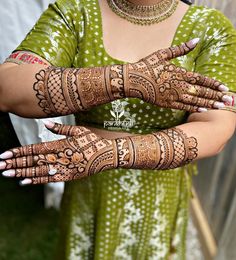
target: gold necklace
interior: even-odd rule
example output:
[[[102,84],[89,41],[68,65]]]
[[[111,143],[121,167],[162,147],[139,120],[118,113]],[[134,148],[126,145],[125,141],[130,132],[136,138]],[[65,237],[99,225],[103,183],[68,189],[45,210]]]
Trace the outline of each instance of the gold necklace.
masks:
[[[109,6],[112,10],[115,13],[121,17],[133,23],[140,25],[150,25],[156,23],[158,23],[166,19],[173,14],[177,7],[179,1],[177,0],[163,0],[157,4],[145,6],[146,5],[136,5],[127,0],[107,0]]]

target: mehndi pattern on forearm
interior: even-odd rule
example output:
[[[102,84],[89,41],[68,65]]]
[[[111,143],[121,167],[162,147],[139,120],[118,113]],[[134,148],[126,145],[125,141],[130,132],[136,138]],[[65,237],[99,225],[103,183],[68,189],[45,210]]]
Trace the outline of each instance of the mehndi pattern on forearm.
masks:
[[[33,88],[36,92],[36,96],[39,101],[38,103],[42,110],[48,115],[65,115],[74,113],[80,111],[84,111],[98,105],[107,103],[119,98],[124,98],[124,80],[123,65],[113,65],[113,66],[89,68],[74,69],[70,68],[61,68],[51,67],[42,70],[36,74],[36,81]]]
[[[130,138],[125,138],[117,139],[116,142],[118,149],[118,167],[126,168],[149,169],[169,169],[176,168],[189,163],[197,158],[198,151],[197,146],[197,142],[196,138],[192,137],[188,137],[181,129],[173,128],[148,135],[134,136]]]

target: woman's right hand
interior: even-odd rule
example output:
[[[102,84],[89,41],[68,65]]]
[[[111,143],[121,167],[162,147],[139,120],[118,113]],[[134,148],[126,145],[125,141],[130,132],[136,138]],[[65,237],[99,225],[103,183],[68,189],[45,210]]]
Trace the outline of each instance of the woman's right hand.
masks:
[[[184,110],[191,112],[202,112],[208,109],[216,109],[223,108],[225,102],[231,103],[233,99],[222,92],[228,91],[228,88],[218,81],[194,72],[190,72],[181,67],[178,67],[171,63],[171,59],[185,55],[194,49],[198,42],[198,39],[194,39],[182,45],[157,51],[135,63],[125,65],[128,73],[128,84],[125,85],[125,96],[139,98],[147,102],[161,107]]]

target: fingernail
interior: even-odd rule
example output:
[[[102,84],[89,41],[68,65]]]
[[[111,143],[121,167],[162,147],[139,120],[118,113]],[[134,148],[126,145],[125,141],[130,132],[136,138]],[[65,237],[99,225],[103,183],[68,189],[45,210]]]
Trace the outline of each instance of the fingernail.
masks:
[[[15,170],[9,170],[2,172],[2,175],[5,177],[15,177]]]
[[[0,162],[0,170],[2,170],[6,168],[6,163],[4,162]]]
[[[4,159],[3,160],[11,158],[13,155],[13,153],[9,151],[7,151],[1,154],[0,155],[0,159]]]
[[[209,111],[205,108],[199,108],[198,111],[201,112],[206,112]]]
[[[219,102],[215,102],[214,107],[219,109],[225,107],[224,103]]]
[[[52,128],[53,127],[55,123],[49,120],[42,120],[45,126],[50,127],[48,128]]]
[[[195,38],[191,40],[191,42],[194,46],[195,45],[200,41],[200,38]]]
[[[232,104],[233,98],[230,96],[226,95],[225,96],[224,95],[222,99],[225,103],[226,102],[230,104]]]
[[[224,85],[220,85],[218,89],[221,91],[225,91],[225,92],[229,91],[229,88]]]
[[[22,186],[23,186],[27,185],[32,184],[32,180],[30,179],[25,179],[21,181],[18,183]]]

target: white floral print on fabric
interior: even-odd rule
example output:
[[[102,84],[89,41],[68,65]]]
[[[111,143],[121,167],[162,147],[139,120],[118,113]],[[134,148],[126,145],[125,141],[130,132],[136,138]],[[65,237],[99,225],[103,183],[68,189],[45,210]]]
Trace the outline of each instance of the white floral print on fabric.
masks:
[[[92,245],[91,236],[90,234],[89,229],[93,227],[93,216],[88,212],[83,213],[85,214],[81,214],[80,218],[76,218],[72,223],[71,228],[73,231],[73,235],[69,237],[71,249],[69,252],[69,259],[88,259],[89,257],[89,253],[91,250]],[[85,228],[85,224],[84,220],[86,219],[86,227],[88,228]]]
[[[161,184],[157,186],[155,205],[155,210],[153,216],[153,228],[151,238],[149,243],[151,247],[152,254],[149,258],[150,260],[165,259],[169,251],[169,248],[161,239],[162,234],[166,231],[166,228],[168,224],[166,216],[161,213],[161,206],[164,200],[165,196],[165,190]]]
[[[130,249],[137,241],[136,234],[132,230],[132,224],[137,224],[143,217],[140,208],[137,208],[133,200],[133,196],[138,193],[141,186],[140,181],[139,183],[138,177],[141,176],[141,171],[137,170],[138,171],[133,171],[126,175],[120,177],[117,181],[122,189],[126,194],[128,198],[124,206],[124,216],[123,220],[120,224],[118,233],[121,239],[119,245],[115,251],[115,258],[120,259],[133,260],[132,256],[130,253]]]

